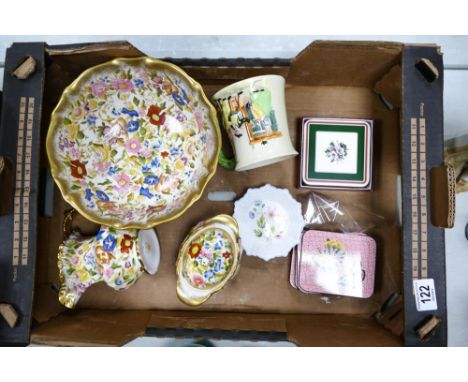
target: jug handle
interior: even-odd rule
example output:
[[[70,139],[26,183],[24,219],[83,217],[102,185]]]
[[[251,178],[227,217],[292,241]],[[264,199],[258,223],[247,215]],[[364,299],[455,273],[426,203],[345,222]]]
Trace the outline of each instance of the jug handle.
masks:
[[[74,218],[76,214],[76,210],[75,209],[71,209],[71,210],[66,211],[64,215],[63,226],[63,238],[66,239],[73,231],[72,226],[73,218]]]

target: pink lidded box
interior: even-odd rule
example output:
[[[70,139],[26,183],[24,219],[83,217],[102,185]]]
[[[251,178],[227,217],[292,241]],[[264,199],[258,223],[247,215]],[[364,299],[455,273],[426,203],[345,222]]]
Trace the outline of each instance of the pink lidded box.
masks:
[[[364,234],[356,233],[338,233],[312,230],[308,230],[303,233],[301,242],[293,252],[291,267],[290,281],[292,286],[305,293],[316,293],[368,298],[373,294],[374,288],[376,253],[376,245],[374,239]]]

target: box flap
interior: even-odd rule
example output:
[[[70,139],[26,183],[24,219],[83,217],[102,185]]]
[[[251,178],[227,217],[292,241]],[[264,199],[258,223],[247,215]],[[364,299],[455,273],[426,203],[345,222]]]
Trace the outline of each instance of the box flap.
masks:
[[[395,65],[399,62],[403,44],[390,42],[338,41],[314,41],[292,60],[288,77],[288,83],[292,85],[313,86],[349,86],[370,87]]]
[[[120,346],[139,336],[143,336],[149,318],[151,314],[149,311],[136,311],[94,310],[77,310],[73,311],[68,311],[54,318],[35,329],[31,337],[33,343],[58,346]]]

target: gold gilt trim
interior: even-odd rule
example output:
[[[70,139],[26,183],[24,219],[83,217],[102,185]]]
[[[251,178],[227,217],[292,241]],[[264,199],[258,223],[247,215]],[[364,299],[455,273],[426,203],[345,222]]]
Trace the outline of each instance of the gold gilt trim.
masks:
[[[223,289],[226,285],[236,274],[239,268],[240,259],[242,252],[239,241],[239,230],[237,222],[234,218],[228,215],[222,214],[202,222],[191,229],[191,230],[181,245],[179,250],[176,269],[177,279],[177,296],[179,300],[185,304],[192,306],[198,306],[206,301],[215,293]],[[188,247],[193,237],[199,234],[203,230],[209,227],[215,223],[219,223],[224,225],[231,229],[236,240],[234,243],[231,238],[232,235],[222,229],[231,243],[233,248],[233,254],[234,258],[233,263],[229,272],[224,279],[216,286],[210,289],[206,289],[206,295],[201,297],[195,298],[186,295],[182,289],[180,284],[180,280],[183,276],[183,269],[184,258],[188,251]],[[196,289],[199,291],[203,291],[203,289]]]
[[[140,57],[138,58],[117,58],[113,60],[90,68],[86,70],[71,84],[65,89],[58,104],[52,113],[46,141],[46,150],[50,165],[52,175],[64,199],[82,215],[91,221],[99,224],[111,226],[117,229],[124,229],[128,228],[141,229],[149,229],[159,224],[167,222],[177,218],[180,216],[201,197],[210,179],[214,176],[221,147],[221,135],[217,118],[216,110],[205,95],[201,85],[180,68],[173,64],[147,57]],[[80,199],[76,193],[72,193],[65,181],[59,177],[62,163],[55,157],[54,146],[54,137],[57,131],[62,125],[62,118],[60,114],[66,106],[70,95],[78,94],[82,84],[92,77],[95,73],[108,68],[117,67],[121,65],[130,65],[137,66],[142,64],[153,69],[162,69],[170,71],[177,74],[186,80],[198,95],[209,111],[209,116],[215,130],[217,147],[211,161],[208,166],[208,173],[204,179],[200,180],[201,186],[199,192],[192,195],[181,209],[170,214],[161,219],[155,218],[145,224],[137,222],[125,224],[120,220],[109,217],[105,217],[88,211],[87,208],[80,204]]]
[[[74,294],[68,291],[68,289],[66,286],[64,274],[63,269],[63,260],[65,255],[64,250],[65,252],[66,247],[64,243],[59,246],[58,255],[58,264],[59,272],[60,288],[58,296],[59,302],[66,307],[70,309],[74,308],[76,304],[76,300]]]

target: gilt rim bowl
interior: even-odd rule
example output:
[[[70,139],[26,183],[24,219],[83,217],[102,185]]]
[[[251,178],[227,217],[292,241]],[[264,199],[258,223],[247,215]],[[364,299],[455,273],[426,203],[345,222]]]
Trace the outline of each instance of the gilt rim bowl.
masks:
[[[119,58],[87,69],[70,85],[65,89],[58,104],[52,113],[46,144],[51,173],[65,200],[85,217],[94,222],[120,229],[128,228],[147,229],[176,218],[185,212],[202,194],[208,182],[215,173],[221,145],[221,137],[215,109],[205,95],[201,86],[181,69],[173,64],[147,57],[134,58]]]

